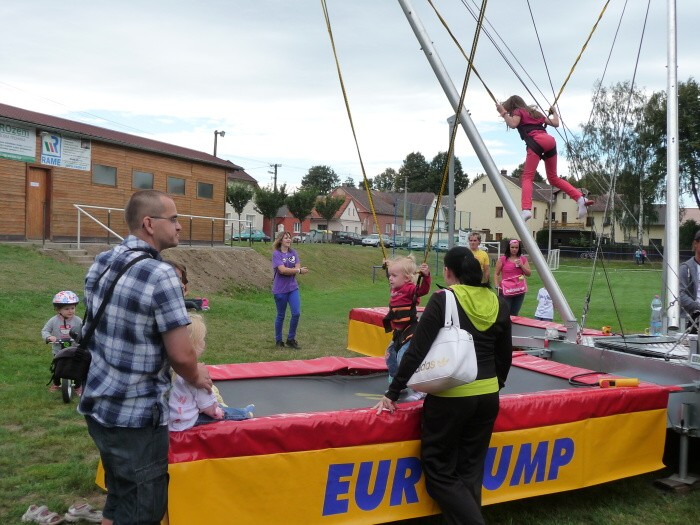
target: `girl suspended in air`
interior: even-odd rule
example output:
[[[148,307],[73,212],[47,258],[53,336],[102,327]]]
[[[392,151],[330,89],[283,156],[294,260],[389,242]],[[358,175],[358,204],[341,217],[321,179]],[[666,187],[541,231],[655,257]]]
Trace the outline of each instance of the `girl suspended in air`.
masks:
[[[560,124],[559,118],[553,107],[550,116],[545,116],[533,106],[528,106],[521,97],[513,95],[501,104],[496,104],[497,111],[509,127],[518,129],[521,138],[526,144],[526,158],[521,179],[522,186],[521,209],[521,216],[525,222],[532,217],[532,197],[534,177],[540,159],[544,160],[547,179],[550,184],[563,191],[576,201],[578,208],[577,220],[583,219],[587,213],[587,207],[594,203],[586,198],[581,191],[557,176],[557,161],[556,140],[544,130],[547,124],[557,128]]]

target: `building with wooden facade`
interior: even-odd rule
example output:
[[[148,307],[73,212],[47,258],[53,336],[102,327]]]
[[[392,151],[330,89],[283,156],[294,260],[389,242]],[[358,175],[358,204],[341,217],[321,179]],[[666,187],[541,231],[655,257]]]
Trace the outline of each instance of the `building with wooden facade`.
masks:
[[[157,189],[165,192],[175,200],[183,229],[180,236],[181,242],[223,242],[226,234],[225,205],[227,179],[231,173],[243,169],[229,161],[198,151],[108,129],[0,104],[0,225],[0,240],[47,240],[62,242],[76,240],[80,225],[80,238],[87,241],[116,240],[105,227],[123,237],[128,233],[122,211],[131,193],[141,189]],[[79,215],[78,206],[86,212]]]

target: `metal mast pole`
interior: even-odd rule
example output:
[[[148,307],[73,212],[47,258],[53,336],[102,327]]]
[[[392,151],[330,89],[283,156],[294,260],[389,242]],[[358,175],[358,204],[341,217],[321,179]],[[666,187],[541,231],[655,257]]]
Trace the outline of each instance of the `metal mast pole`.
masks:
[[[473,123],[466,109],[462,108],[459,114],[459,121],[497,193],[520,238],[525,246],[547,289],[552,297],[554,305],[568,329],[567,338],[574,341],[578,331],[578,324],[574,315],[553,276],[542,254],[523,221],[517,208],[510,197],[500,176],[499,171],[496,166]],[[412,7],[409,0],[398,0],[417,38],[453,109],[457,112],[459,101],[459,95],[450,78],[430,39]]]
[[[668,0],[667,25],[668,36],[667,51],[667,177],[666,236],[664,247],[664,257],[666,282],[667,329],[676,330],[679,326],[679,316],[680,312],[678,299],[679,293],[678,263],[679,243],[678,237],[679,227],[679,207],[678,203],[679,187],[679,181],[678,106],[677,65],[676,10],[676,0]]]

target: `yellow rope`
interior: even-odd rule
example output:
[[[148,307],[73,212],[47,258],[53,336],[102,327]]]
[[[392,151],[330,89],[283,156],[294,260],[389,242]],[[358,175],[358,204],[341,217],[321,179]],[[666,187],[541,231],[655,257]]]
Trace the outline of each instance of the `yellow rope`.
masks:
[[[430,230],[423,263],[427,262],[433,235],[436,223],[449,174],[449,170],[450,160],[454,153],[454,144],[458,127],[458,120],[456,120],[450,132],[450,137],[449,146],[443,173],[440,190],[437,197],[436,204]],[[456,113],[457,119],[462,111],[465,97],[470,76],[472,69],[478,75],[472,64],[482,26],[486,8],[487,0],[484,0],[481,7],[479,19],[478,20],[472,45],[470,57],[467,58],[468,64]],[[432,0],[428,1],[432,6]],[[437,15],[442,19],[437,11]]]
[[[320,0],[324,14],[336,65],[338,75],[351,128],[362,172],[364,184],[375,226],[379,236],[379,244],[381,248],[383,259],[387,259],[386,249],[384,245],[381,230],[377,218],[371,191],[365,169],[353,121],[348,98],[340,67],[327,8],[326,1]]]
[[[575,69],[579,61],[599,23],[601,19],[609,4],[610,0],[607,0],[602,10],[599,15],[597,20],[592,29],[587,39],[583,45],[581,50],[569,72],[556,97],[551,107],[556,107],[557,102]]]

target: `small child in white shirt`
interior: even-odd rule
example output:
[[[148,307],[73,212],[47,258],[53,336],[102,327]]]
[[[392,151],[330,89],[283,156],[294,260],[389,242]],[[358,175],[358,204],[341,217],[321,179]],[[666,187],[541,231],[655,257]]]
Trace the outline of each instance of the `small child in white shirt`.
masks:
[[[178,376],[173,373],[173,378],[169,401],[170,414],[169,431],[183,431],[195,426],[223,420],[241,420],[253,418],[254,405],[250,404],[243,408],[235,408],[227,407],[217,400],[217,391],[213,390],[211,394],[205,389],[199,389],[186,382],[182,377]],[[201,356],[205,348],[206,326],[201,315],[195,314],[190,314],[191,323],[188,327],[188,331],[197,355]]]
[[[545,287],[541,287],[538,292],[537,299],[538,303],[535,314],[535,319],[542,321],[553,321],[554,312],[552,300],[549,293]]]

